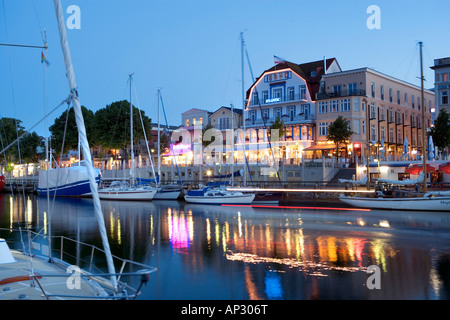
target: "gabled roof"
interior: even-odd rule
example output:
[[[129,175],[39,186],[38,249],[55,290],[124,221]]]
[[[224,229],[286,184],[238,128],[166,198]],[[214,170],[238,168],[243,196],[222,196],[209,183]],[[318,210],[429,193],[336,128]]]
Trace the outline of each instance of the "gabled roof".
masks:
[[[205,112],[210,114],[213,112],[209,112],[211,111],[196,108],[192,108],[182,113],[183,114],[193,113],[196,112],[194,113],[201,112]]]
[[[223,106],[221,107],[212,113],[211,116],[215,114],[221,110],[222,109],[226,109],[231,112],[231,107],[227,107]],[[233,107],[233,112],[236,114],[241,114],[242,116],[242,109],[234,108]]]
[[[297,64],[287,61],[282,62],[263,72],[262,74],[249,89],[247,92],[247,99],[249,99],[249,95],[256,82],[267,72],[280,71],[286,69],[290,69],[300,76],[306,80],[311,97],[315,97],[316,94],[319,90],[321,77],[325,74],[324,65],[325,61],[327,71],[333,63],[336,63],[340,70],[340,67],[336,58],[332,58],[324,60],[320,60],[302,64]],[[316,76],[312,76],[312,71],[316,71]]]

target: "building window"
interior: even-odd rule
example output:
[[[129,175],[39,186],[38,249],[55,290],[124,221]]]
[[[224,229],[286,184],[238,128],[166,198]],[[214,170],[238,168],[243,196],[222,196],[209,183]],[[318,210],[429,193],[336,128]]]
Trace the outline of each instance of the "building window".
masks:
[[[294,87],[289,87],[288,90],[288,98],[290,101],[294,100]]]
[[[326,122],[322,123],[319,123],[319,136],[327,136],[328,132],[328,123]]]
[[[400,92],[398,89],[397,94],[397,104],[400,104],[401,100],[400,99]]]
[[[334,100],[330,101],[330,112],[337,112],[339,111],[338,107],[339,109],[338,105],[339,101],[337,100]]]
[[[384,100],[384,87],[382,84],[380,88],[381,94],[381,100]]]
[[[310,111],[310,104],[302,104],[300,108],[301,108],[300,113],[300,114],[304,116],[304,119],[309,119]]]
[[[389,130],[389,141],[390,143],[394,143],[395,142],[394,137],[394,130],[395,129],[391,128]]]
[[[254,105],[258,105],[259,103],[258,94],[259,93],[255,92],[254,91],[252,99],[252,104]]]
[[[371,93],[372,97],[375,97],[375,84],[373,81],[371,84]]]
[[[360,100],[357,98],[353,100],[353,110],[356,111],[360,111]]]
[[[321,101],[323,102],[319,102],[319,108],[318,112],[321,114],[327,113],[328,111],[328,102],[326,101]]]
[[[203,117],[200,117],[199,120],[200,125],[204,124],[203,123]]]
[[[268,91],[263,91],[262,94],[262,99],[263,103],[267,103],[268,97]]]
[[[448,91],[443,91],[439,94],[441,94],[441,105],[445,105],[448,104]]]
[[[362,123],[362,133],[365,134],[366,134],[366,121],[363,120]]]
[[[415,99],[413,94],[411,99],[412,107],[414,110],[415,108]]]
[[[302,100],[306,100],[306,86],[304,85],[302,85],[299,87],[300,91],[300,99]]]
[[[370,106],[370,119],[375,119],[377,118],[376,111],[376,105],[375,103],[371,103]]]
[[[388,111],[388,122],[390,123],[394,123],[394,112],[392,108],[391,107]]]
[[[340,105],[341,103],[340,110],[341,108],[341,112],[346,111],[350,111],[350,99],[342,99]]]
[[[386,140],[385,129],[384,125],[383,127],[382,125],[380,128],[380,139],[382,140]]]
[[[380,106],[379,111],[379,120],[381,121],[385,121],[386,119],[386,110],[385,106]]]
[[[354,123],[353,130],[355,134],[360,134],[361,131],[360,126],[360,120],[354,120]]]
[[[272,91],[273,97],[271,98],[277,99],[281,99],[282,95],[282,89],[280,88],[277,88],[273,89],[273,93]]]
[[[227,118],[219,118],[219,130],[231,129],[230,128],[230,120],[227,116]]]
[[[189,125],[189,119],[186,119],[186,127],[190,126]]]
[[[392,102],[393,102],[393,92],[392,88],[389,88],[389,101]]]
[[[348,95],[353,96],[351,95],[356,95],[357,93],[357,83],[352,83],[348,85]]]
[[[376,127],[375,125],[371,125],[371,137],[370,135],[371,140],[377,140],[376,133]]]
[[[274,116],[275,120],[277,118],[281,119],[282,115],[282,107],[278,107],[274,108]]]
[[[405,104],[406,105],[408,105],[408,94],[405,92],[404,96]]]
[[[261,118],[267,120],[269,117],[269,109],[265,108],[267,109],[261,109]]]
[[[342,94],[342,89],[341,85],[335,85],[337,86],[333,86],[333,90],[335,97],[340,97],[342,96],[341,92]]]
[[[255,124],[256,122],[256,110],[253,110],[249,112],[249,116],[251,123],[251,124]]]
[[[289,121],[294,121],[295,119],[295,106],[288,106],[287,109],[288,114],[289,118]]]
[[[193,118],[192,124],[195,126],[196,124],[196,118]]]

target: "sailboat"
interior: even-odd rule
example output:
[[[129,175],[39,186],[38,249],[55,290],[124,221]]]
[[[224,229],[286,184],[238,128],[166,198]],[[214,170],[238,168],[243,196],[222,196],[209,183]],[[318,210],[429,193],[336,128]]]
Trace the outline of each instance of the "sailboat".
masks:
[[[139,292],[142,285],[147,281],[150,274],[156,271],[156,269],[142,264],[137,264],[129,260],[122,260],[122,268],[120,272],[116,273],[106,230],[104,218],[98,193],[98,189],[83,118],[72,64],[63,14],[60,0],[53,0],[64,59],[67,78],[70,90],[70,98],[74,108],[81,146],[86,162],[89,184],[92,193],[94,212],[96,217],[103,246],[101,251],[105,254],[108,273],[103,275],[96,274],[79,268],[63,261],[63,240],[74,241],[65,237],[61,237],[61,246],[60,259],[52,256],[51,217],[46,225],[49,233],[41,234],[34,233],[29,228],[25,234],[19,228],[23,251],[11,250],[4,239],[0,239],[0,273],[2,277],[0,281],[0,299],[26,300],[37,299],[123,299],[134,298]],[[122,275],[136,275],[141,279],[139,286],[131,296],[127,293],[133,287],[119,279]],[[123,272],[124,265],[132,263],[142,269],[137,272]],[[89,250],[93,255],[95,247],[89,244]],[[42,238],[42,242],[38,242],[38,237]],[[64,248],[72,247],[73,243]],[[77,246],[82,245],[78,241]],[[90,269],[94,268],[91,264]]]
[[[380,180],[376,192],[365,197],[357,196],[340,196],[340,201],[355,207],[369,208],[374,209],[425,211],[450,211],[450,191],[431,192],[427,192],[427,181],[426,177],[427,173],[426,136],[424,128],[422,131],[423,159],[423,169],[421,174],[420,181],[387,181]],[[420,183],[423,182],[423,192],[417,192],[399,189],[398,186],[403,185]],[[421,90],[422,106],[424,106],[424,83],[423,68],[422,49],[423,43],[419,41],[420,49],[421,75]],[[425,124],[425,108],[422,108],[422,123]],[[367,175],[369,171],[367,167]]]
[[[105,200],[152,200],[157,192],[157,189],[151,186],[144,186],[140,187],[129,183],[125,181],[113,181],[109,187],[99,189],[98,192],[100,199]],[[134,182],[134,165],[133,136],[133,116],[132,93],[132,74],[130,74],[130,119],[131,137],[130,141],[131,145],[131,168],[130,173],[132,177],[132,182]]]
[[[179,198],[182,191],[181,185],[179,186],[174,184],[170,185],[161,185],[159,179],[155,179],[157,183],[157,191],[154,197],[154,200],[176,200]],[[160,140],[160,102],[162,99],[160,90],[158,90],[158,143],[158,178],[161,176],[161,161]],[[165,116],[164,105],[163,107],[164,114]],[[168,126],[167,119],[166,120],[167,127]],[[152,164],[153,167],[153,161]],[[148,147],[148,142],[147,145]],[[151,155],[150,158],[151,160]]]

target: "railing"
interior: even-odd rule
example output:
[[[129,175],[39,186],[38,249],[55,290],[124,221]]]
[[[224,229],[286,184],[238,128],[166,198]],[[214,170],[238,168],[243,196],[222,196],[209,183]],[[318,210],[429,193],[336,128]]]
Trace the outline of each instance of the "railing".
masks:
[[[313,114],[299,114],[294,116],[286,115],[282,115],[279,120],[283,120],[285,124],[289,124],[307,122],[316,120],[315,119],[315,115]],[[246,125],[250,125],[261,126],[265,124],[268,126],[272,125],[275,122],[276,118],[272,117],[268,118],[262,119],[261,118],[251,119],[245,119],[246,123]]]
[[[107,294],[106,296],[93,296],[85,297],[73,295],[69,297],[103,299],[135,299],[140,292],[141,286],[148,281],[150,275],[158,270],[153,267],[127,259],[123,259],[113,255],[114,266],[118,267],[119,272],[114,274],[108,273],[95,265],[96,261],[100,260],[100,256],[105,256],[105,251],[93,245],[89,244],[63,236],[52,236],[52,249],[49,259],[55,262],[55,265],[61,266],[66,268],[72,265],[76,265],[80,270],[80,277],[87,278],[98,283]],[[49,237],[29,230],[6,229],[0,228],[0,231],[4,231],[0,235],[7,234],[17,242],[17,238],[11,234],[20,232],[23,239],[22,243],[24,247],[18,250],[33,257],[37,256],[48,257],[48,241]],[[121,280],[124,277],[135,277],[139,277],[140,282],[136,288]],[[39,275],[39,277],[71,277],[70,273],[65,274],[51,274]],[[117,276],[118,287],[114,288],[111,281],[105,277]],[[49,294],[37,281],[45,297],[62,296]],[[74,255],[70,252],[77,252],[78,255]],[[1,235],[0,238],[7,238]],[[32,280],[39,280],[34,277]],[[124,272],[127,267],[128,272]]]
[[[333,92],[317,93],[317,100],[322,100],[327,99],[344,97],[357,96],[366,96],[366,90],[348,90],[344,92]]]
[[[269,97],[260,99],[259,97],[262,97],[262,95],[260,92],[258,98],[253,97],[252,98],[249,102],[248,106],[259,106],[259,105],[263,106],[280,103],[287,102],[300,102],[309,103],[305,94],[293,94],[281,95],[283,96],[269,98]]]

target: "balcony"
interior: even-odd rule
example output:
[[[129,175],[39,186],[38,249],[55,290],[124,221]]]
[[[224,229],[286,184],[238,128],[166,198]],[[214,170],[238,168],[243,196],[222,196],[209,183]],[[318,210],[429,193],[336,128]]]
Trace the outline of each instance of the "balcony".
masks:
[[[305,103],[309,103],[311,102],[306,99],[305,95],[295,94],[290,94],[282,96],[263,99],[255,99],[255,97],[252,98],[249,102],[247,106],[250,107],[266,106],[283,103],[293,103],[298,102]]]
[[[307,114],[299,114],[297,115],[292,117],[289,115],[283,115],[280,119],[284,121],[285,125],[298,124],[309,124],[313,123],[315,119],[315,115]],[[272,117],[271,118],[261,119],[262,118],[252,119],[251,118],[245,119],[245,122],[246,126],[264,126],[264,123],[266,126],[270,126],[275,122],[276,118]]]
[[[338,92],[340,93],[333,92],[317,93],[316,97],[318,101],[319,100],[322,100],[336,98],[344,97],[359,96],[366,96],[366,90],[352,90],[348,91],[347,89],[347,92]]]

